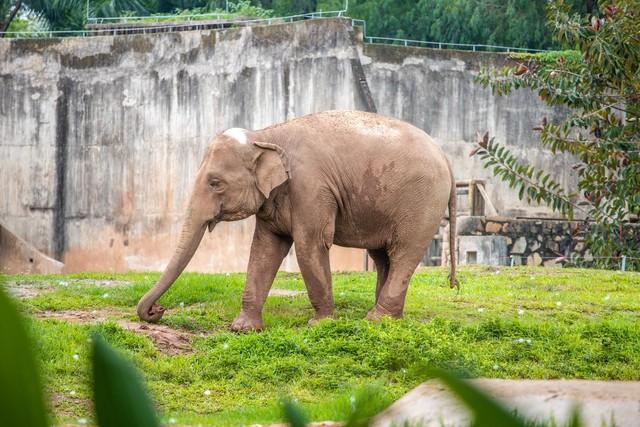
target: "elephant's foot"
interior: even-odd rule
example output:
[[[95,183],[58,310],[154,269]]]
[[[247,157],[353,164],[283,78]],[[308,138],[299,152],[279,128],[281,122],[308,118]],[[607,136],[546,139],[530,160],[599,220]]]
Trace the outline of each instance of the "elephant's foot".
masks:
[[[383,307],[379,304],[376,304],[368,313],[364,320],[373,321],[379,321],[383,317],[389,317],[393,318],[398,319],[402,317],[402,313],[395,313]]]
[[[331,313],[323,313],[325,314],[316,313],[316,314],[313,318],[308,321],[308,326],[312,326],[316,324],[320,321],[326,319],[333,319],[333,314]]]
[[[242,311],[234,320],[231,326],[231,331],[238,332],[260,331],[264,329],[264,326],[260,315],[253,315]]]
[[[146,316],[140,316],[141,319],[150,323],[157,323],[162,317],[166,310],[164,307],[157,304],[153,304],[146,314]]]

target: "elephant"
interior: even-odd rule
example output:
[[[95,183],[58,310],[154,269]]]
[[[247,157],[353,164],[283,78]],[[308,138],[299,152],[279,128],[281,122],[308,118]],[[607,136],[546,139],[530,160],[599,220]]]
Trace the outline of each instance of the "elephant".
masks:
[[[455,286],[455,249],[456,187],[450,164],[443,152],[423,130],[398,119],[361,111],[328,111],[307,115],[255,131],[233,128],[216,135],[209,145],[194,182],[177,247],[159,280],[139,301],[137,312],[142,321],[157,322],[166,310],[156,303],[186,267],[207,229],[211,231],[219,221],[236,221],[255,215],[256,219],[240,313],[230,326],[233,331],[263,330],[262,309],[280,265],[294,243],[298,265],[315,313],[309,324],[333,316],[334,307],[329,252],[331,245],[366,249],[374,262],[377,273],[375,303],[365,318],[375,320],[383,316],[402,317],[408,284],[449,207],[450,285]]]

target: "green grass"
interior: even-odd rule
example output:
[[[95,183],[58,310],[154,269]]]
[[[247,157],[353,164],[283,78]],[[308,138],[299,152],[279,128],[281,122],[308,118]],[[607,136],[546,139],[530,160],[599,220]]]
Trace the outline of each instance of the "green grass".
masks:
[[[25,313],[35,314],[41,311],[96,310],[110,313],[111,320],[92,325],[34,318],[30,323],[54,411],[62,422],[74,422],[81,417],[90,417],[87,339],[91,330],[98,329],[108,341],[129,356],[142,372],[165,421],[174,418],[180,424],[246,425],[281,421],[280,397],[295,396],[314,420],[341,419],[347,414],[351,397],[362,385],[378,385],[375,407],[382,408],[424,380],[424,366],[442,367],[464,375],[503,378],[572,378],[640,380],[640,274],[574,269],[483,268],[478,267],[461,270],[462,288],[460,294],[446,286],[446,270],[438,268],[423,270],[414,275],[407,297],[404,320],[370,323],[362,320],[374,300],[375,273],[333,274],[337,320],[306,326],[313,313],[306,296],[268,298],[264,314],[267,330],[261,333],[233,334],[227,329],[239,310],[245,275],[184,274],[160,302],[169,309],[161,324],[194,333],[192,352],[175,356],[161,354],[150,339],[120,328],[114,321],[121,318],[134,319],[137,300],[158,279],[158,274],[88,274],[61,276],[4,276],[8,282],[29,281],[43,292],[21,302]],[[299,274],[279,274],[274,287],[301,290],[305,287]],[[115,279],[132,284],[105,287],[80,279]]]

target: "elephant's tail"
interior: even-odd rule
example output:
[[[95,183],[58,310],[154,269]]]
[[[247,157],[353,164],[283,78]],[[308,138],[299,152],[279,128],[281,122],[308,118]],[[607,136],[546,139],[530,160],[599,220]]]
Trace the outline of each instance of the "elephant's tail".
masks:
[[[456,183],[453,173],[450,167],[451,183],[450,196],[448,204],[449,216],[449,221],[450,225],[449,230],[449,244],[450,266],[450,274],[449,276],[450,288],[459,287],[459,283],[456,278],[456,204],[457,200]]]

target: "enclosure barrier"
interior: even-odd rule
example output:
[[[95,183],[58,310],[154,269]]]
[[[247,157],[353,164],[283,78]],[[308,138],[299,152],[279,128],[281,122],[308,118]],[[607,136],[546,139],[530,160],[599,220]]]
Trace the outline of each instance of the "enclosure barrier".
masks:
[[[282,17],[226,19],[231,15],[215,13],[184,15],[171,15],[119,17],[88,18],[88,25],[128,23],[132,21],[141,22],[151,22],[151,25],[122,28],[122,27],[76,30],[30,31],[12,31],[0,32],[2,36],[14,38],[38,38],[111,36],[135,34],[144,34],[185,31],[215,29],[232,26],[271,25],[310,19],[323,19],[339,17],[345,17],[347,3],[343,10],[313,12]],[[503,46],[499,45],[456,43],[427,41],[387,37],[369,36],[366,30],[366,21],[361,19],[351,19],[352,26],[362,27],[363,42],[371,44],[382,44],[443,49],[453,49],[477,51],[508,52],[544,52],[544,50]],[[162,24],[162,19],[185,19],[184,23],[167,22]],[[206,21],[202,18],[211,18],[214,20]]]
[[[570,256],[550,257],[541,257],[540,260],[555,260],[559,262],[564,262],[575,263],[579,262],[590,263],[596,260],[601,260],[612,261],[619,260],[620,269],[619,270],[623,272],[626,271],[626,266],[627,260],[640,260],[640,257],[629,257],[624,255],[616,257],[597,257],[593,256],[589,257],[577,257],[568,255]],[[510,255],[507,257],[490,257],[490,261],[497,261],[499,265],[507,265],[502,263],[504,261],[508,261],[510,267],[515,267],[516,265],[515,261],[517,257],[516,255]]]

